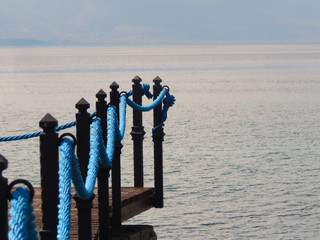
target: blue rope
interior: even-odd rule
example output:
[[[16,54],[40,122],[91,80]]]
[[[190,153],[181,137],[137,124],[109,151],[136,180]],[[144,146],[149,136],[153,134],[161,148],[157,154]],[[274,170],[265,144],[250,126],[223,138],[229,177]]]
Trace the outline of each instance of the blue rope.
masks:
[[[149,88],[150,90],[150,85],[146,83],[142,83],[141,88],[142,86],[142,90],[145,96],[149,99],[150,99],[154,96],[150,93]]]
[[[169,90],[165,88],[164,87],[158,96],[150,105],[146,106],[142,106],[137,104],[130,99],[128,97],[132,94],[131,92],[127,94],[127,104],[133,108],[142,111],[148,111],[154,108],[163,100],[163,104],[164,104],[162,112],[162,120],[160,124],[152,129],[152,131],[154,131],[161,127],[163,127],[165,122],[167,118],[167,114],[169,107],[173,106],[175,102],[175,98],[174,96],[169,94]],[[149,88],[147,87],[146,87],[147,91],[146,89],[147,92]]]
[[[99,160],[103,167],[107,167],[111,165],[114,153],[115,133],[115,124],[113,120],[116,114],[115,107],[112,106],[109,111],[108,124],[107,149],[104,145],[104,142],[102,137],[102,133],[100,125],[101,121],[99,118],[93,119],[91,126],[90,149],[89,155],[90,155],[87,175],[85,183],[83,183],[77,157],[76,157],[73,145],[73,141],[71,139],[65,138],[62,141],[59,147],[60,153],[60,157],[59,161],[61,165],[60,170],[67,176],[62,177],[67,179],[66,181],[70,182],[72,175],[72,180],[76,190],[78,196],[82,199],[87,199],[91,197],[94,189],[98,168]],[[67,184],[61,183],[61,187]],[[63,165],[67,163],[67,166]]]
[[[168,90],[167,88],[163,88],[162,90],[156,99],[150,104],[146,106],[142,106],[137,104],[127,97],[127,104],[131,107],[140,111],[149,111],[156,107],[163,99],[166,94],[167,94]]]
[[[175,102],[175,98],[174,96],[169,94],[169,91],[166,95],[166,96],[163,100],[164,105],[162,111],[162,122],[157,126],[152,129],[152,131],[156,131],[159,128],[164,126],[164,122],[166,121],[167,117],[167,113],[169,109],[169,108],[173,106]]]
[[[43,131],[38,131],[36,132],[27,134],[12,136],[4,137],[0,137],[0,142],[11,141],[21,140],[28,139],[40,136]],[[66,124],[55,127],[55,131],[59,131],[72,127],[76,125],[76,121],[71,121],[73,122],[66,123]],[[92,116],[96,113],[95,112],[90,115],[91,116]]]
[[[38,137],[42,132],[43,131],[39,131],[37,132],[36,132],[28,134],[13,136],[4,137],[0,137],[0,142],[8,141],[12,141],[19,140],[27,139],[35,137]]]
[[[119,132],[117,125],[118,125],[117,120],[117,115],[115,106],[111,105],[108,108],[108,115],[107,120],[108,118],[107,139],[107,147],[105,147],[100,126],[100,119],[98,120],[99,124],[96,129],[100,129],[99,136],[99,143],[101,156],[100,162],[103,167],[107,167],[111,165],[112,163],[113,158],[114,154],[115,142],[117,134],[116,132]]]
[[[58,131],[66,129],[72,127],[76,125],[76,121],[71,121],[73,122],[70,122],[66,124],[59,126],[58,125],[55,129],[55,131]]]
[[[57,239],[61,240],[65,240],[69,239],[70,225],[70,221],[71,195],[71,163],[69,159],[72,161],[74,156],[72,154],[72,147],[73,141],[64,137],[59,147],[60,152],[59,165],[59,172],[58,170],[59,178],[59,193],[58,216]]]
[[[0,137],[0,142],[8,141],[12,141],[28,139],[40,136],[43,131],[37,131],[37,132],[26,134],[14,136],[4,137]],[[58,131],[66,129],[72,127],[76,125],[76,121],[73,121],[66,124],[59,126],[58,125],[55,129],[55,131]]]
[[[126,124],[126,113],[127,99],[126,95],[122,95],[120,98],[120,102],[119,119],[119,127],[116,121],[116,129],[120,129],[119,130],[117,133],[117,140],[122,140],[124,136]]]
[[[153,96],[151,92],[149,91],[150,87],[151,86],[147,83],[142,83],[141,86],[142,91],[143,95],[144,95],[149,99],[151,99]],[[133,94],[133,91],[131,90],[127,92],[127,95],[130,96]]]
[[[118,126],[116,110],[115,106],[110,105],[108,109],[108,124],[107,149],[104,145],[101,128],[101,120],[98,118],[94,119],[91,124],[90,151],[89,155],[90,155],[87,175],[85,183],[83,183],[78,163],[73,144],[73,140],[67,138],[63,138],[59,147],[60,152],[59,165],[60,163],[59,172],[59,197],[60,201],[58,207],[58,221],[59,221],[57,229],[58,230],[57,239],[62,240],[69,239],[70,225],[71,187],[71,178],[74,185],[78,197],[82,199],[87,199],[91,197],[94,189],[98,171],[98,167],[99,160],[103,167],[110,166],[113,161],[116,132],[118,132],[118,137],[122,138],[124,134],[124,130],[125,126],[121,126],[121,131]],[[122,99],[121,110],[126,104]],[[123,110],[121,115],[125,114],[125,110]]]
[[[19,187],[12,194],[12,198],[10,201],[11,206],[12,206],[10,210],[11,220],[9,221],[9,225],[11,229],[9,233],[9,240],[37,240],[37,233],[35,229],[35,222],[34,224],[35,215],[31,212],[33,211],[32,202],[29,201],[30,197],[29,190],[25,188]]]

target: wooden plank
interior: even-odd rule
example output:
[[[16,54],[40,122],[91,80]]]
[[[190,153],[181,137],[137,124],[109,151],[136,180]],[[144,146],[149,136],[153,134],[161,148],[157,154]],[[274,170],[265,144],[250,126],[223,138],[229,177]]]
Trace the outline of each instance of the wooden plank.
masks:
[[[122,187],[121,190],[121,198],[122,218],[122,222],[129,219],[153,207],[154,192],[154,188],[146,188],[138,187],[140,188],[130,187]],[[35,222],[36,224],[37,232],[39,232],[42,228],[41,191],[39,187],[35,189],[35,193],[33,201],[34,213],[36,216]],[[72,198],[71,205],[71,220],[70,239],[78,239],[78,226],[77,222],[78,218],[77,214],[77,210],[75,207],[75,202]],[[95,197],[93,201],[92,216],[92,239],[96,235],[98,228],[98,214],[97,189],[95,189],[96,199]],[[109,216],[112,217],[112,210],[111,206],[112,200],[112,192],[110,187],[109,189],[109,205],[110,207]],[[74,193],[74,189],[72,189],[72,193]]]

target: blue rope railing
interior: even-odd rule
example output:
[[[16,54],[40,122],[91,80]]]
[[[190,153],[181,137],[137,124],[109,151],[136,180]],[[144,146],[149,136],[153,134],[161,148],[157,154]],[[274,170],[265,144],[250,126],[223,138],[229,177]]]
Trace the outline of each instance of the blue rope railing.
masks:
[[[60,201],[58,207],[58,232],[57,239],[62,240],[69,239],[70,223],[71,186],[71,178],[75,188],[77,196],[81,199],[86,200],[92,196],[96,181],[99,163],[104,167],[111,166],[114,153],[115,142],[116,138],[120,140],[124,137],[125,121],[126,105],[125,99],[122,97],[120,108],[120,128],[117,121],[116,107],[110,105],[108,109],[108,125],[107,146],[105,147],[100,126],[101,120],[98,118],[94,119],[91,124],[90,151],[89,156],[90,154],[87,176],[84,184],[83,183],[77,157],[76,158],[73,139],[63,138],[59,147],[60,153],[59,166],[59,197]]]
[[[120,96],[120,105],[119,122],[118,120],[115,106],[109,104],[107,118],[108,123],[107,136],[107,144],[105,146],[100,125],[101,120],[98,118],[93,119],[90,128],[90,155],[86,180],[83,182],[74,146],[73,140],[66,138],[62,138],[59,148],[60,152],[59,165],[59,197],[60,201],[58,207],[58,216],[57,239],[62,240],[69,239],[70,225],[71,188],[71,179],[75,188],[77,196],[81,199],[88,199],[92,196],[98,174],[99,163],[104,167],[111,166],[113,158],[116,140],[122,140],[125,132],[126,118],[126,108],[127,104],[133,108],[142,111],[148,111],[154,108],[163,101],[164,105],[163,110],[162,122],[158,127],[162,126],[167,117],[167,110],[175,103],[175,98],[169,94],[168,88],[163,88],[158,97],[150,104],[146,106],[140,106],[128,98],[133,93],[130,91],[124,95]],[[27,233],[28,226],[33,226],[30,222],[26,223],[14,222],[15,216],[13,216],[11,221],[12,231],[9,233],[14,237],[9,240],[18,239],[35,239],[36,235],[35,231],[31,230]],[[25,139],[32,137],[38,136],[43,132],[35,132],[35,133],[9,137],[1,137],[0,141],[9,141]],[[150,86],[147,84],[142,84],[143,94],[150,98],[153,96],[149,91]],[[73,126],[77,123],[74,121],[55,128],[56,132]],[[33,218],[29,207],[24,214],[28,220]],[[24,226],[22,231],[16,226]],[[19,190],[25,195],[28,194],[23,190]],[[14,199],[11,204],[17,205]],[[16,231],[19,237],[13,236]],[[18,215],[13,211],[13,215]],[[20,219],[19,221],[25,221]]]
[[[149,111],[153,109],[162,101],[163,101],[164,107],[163,105],[162,116],[162,122],[157,126],[152,129],[154,131],[160,127],[164,126],[164,122],[165,122],[167,118],[167,114],[169,107],[173,106],[175,102],[175,98],[174,96],[169,94],[169,89],[165,88],[163,88],[163,89],[155,100],[150,104],[146,106],[141,106],[137,104],[130,99],[128,97],[129,96],[133,93],[131,92],[130,92],[127,94],[127,104],[131,107],[140,111]],[[148,95],[151,99],[152,96],[153,95],[149,92],[151,95],[148,94]]]
[[[32,138],[40,136],[43,131],[38,131],[36,132],[27,134],[12,136],[4,137],[0,137],[0,142],[10,141],[23,140]],[[55,131],[59,131],[72,127],[76,125],[76,121],[71,121],[73,122],[70,122],[60,126],[57,126],[55,129]]]
[[[116,140],[122,140],[125,132],[126,108],[127,104],[132,107],[139,110],[148,111],[154,108],[163,100],[164,96],[171,99],[166,100],[167,104],[166,111],[174,102],[174,97],[168,94],[168,89],[164,88],[155,101],[151,104],[145,107],[136,104],[128,98],[129,94],[120,96],[120,105],[119,124],[117,120],[116,108],[111,105],[108,108],[108,125],[107,146],[105,147],[100,126],[100,118],[93,119],[91,126],[90,149],[90,154],[87,176],[84,184],[83,183],[77,157],[75,156],[74,144],[73,140],[66,138],[63,139],[59,148],[61,156],[59,160],[60,165],[59,176],[59,196],[60,200],[59,207],[58,239],[64,240],[69,238],[70,227],[70,214],[71,192],[71,178],[74,185],[78,198],[86,200],[92,196],[96,180],[98,169],[99,160],[102,166],[107,167],[111,165],[113,159],[115,143]]]

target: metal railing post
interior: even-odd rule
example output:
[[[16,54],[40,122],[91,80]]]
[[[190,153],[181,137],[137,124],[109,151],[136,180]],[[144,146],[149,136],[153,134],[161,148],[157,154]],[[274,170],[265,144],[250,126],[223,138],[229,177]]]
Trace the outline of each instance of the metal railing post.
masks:
[[[43,128],[43,132],[40,136],[40,162],[41,182],[42,214],[42,219],[43,227],[40,232],[40,236],[42,240],[47,240],[56,239],[57,235],[58,215],[58,205],[57,207],[59,201],[58,196],[59,195],[58,188],[58,182],[59,184],[58,175],[59,166],[58,159],[58,134],[56,133],[54,128],[58,125],[58,121],[48,113],[43,118],[39,123],[40,127]]]
[[[98,234],[100,240],[105,240],[109,239],[110,233],[109,228],[110,224],[109,215],[109,174],[110,168],[102,167],[99,162],[98,179],[98,198],[99,230]],[[101,119],[101,126],[104,142],[106,145],[107,127],[107,103],[105,99],[108,95],[101,89],[96,95],[97,99],[96,106],[96,116]]]
[[[142,124],[142,112],[138,110],[133,108],[133,124],[131,133],[133,142],[134,165],[134,186],[137,187],[143,187],[144,185],[143,172],[143,141],[145,133],[144,128]],[[137,76],[132,80],[134,84],[132,85],[133,93],[132,97],[134,102],[139,105],[142,105],[142,97],[143,93],[142,91],[140,82],[142,81],[140,77]]]
[[[8,165],[8,162],[6,158],[0,154],[0,239],[7,240],[8,238],[8,203],[7,199],[8,197],[7,193],[8,183],[8,179],[2,176],[2,172],[7,169]]]
[[[87,180],[86,179],[87,173],[87,168],[89,160],[90,142],[90,126],[91,120],[90,115],[86,110],[91,106],[83,97],[75,106],[79,111],[76,115],[76,125],[77,147],[77,155],[80,169],[83,181]],[[94,197],[93,193],[92,197],[87,200],[82,200],[76,195],[73,197],[76,202],[76,207],[78,210],[78,240],[90,240],[92,237],[92,232],[91,221],[92,219],[91,214],[91,210],[93,206],[92,202]]]
[[[152,135],[154,144],[154,168],[155,200],[154,204],[156,208],[163,208],[163,142],[164,136],[163,127],[159,127],[155,130],[154,130]],[[153,126],[155,127],[162,123],[162,104],[159,104],[153,111]],[[153,96],[155,100],[162,90],[161,84],[162,80],[157,76],[153,81],[154,82],[153,89]]]
[[[116,229],[121,227],[121,166],[120,159],[122,146],[121,141],[117,140],[116,139],[115,145],[114,156],[112,164],[112,204],[113,208],[111,226]],[[116,107],[117,111],[117,115],[119,119],[119,99],[120,95],[118,91],[119,85],[115,82],[113,82],[110,86],[111,90],[110,95],[110,104]]]

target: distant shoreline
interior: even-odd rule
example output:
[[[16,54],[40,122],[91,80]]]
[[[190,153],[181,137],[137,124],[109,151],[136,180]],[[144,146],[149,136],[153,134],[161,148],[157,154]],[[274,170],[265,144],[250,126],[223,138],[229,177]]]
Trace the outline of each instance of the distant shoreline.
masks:
[[[57,41],[53,40],[47,41],[32,39],[0,39],[0,47],[42,47],[75,46],[89,46],[87,47],[94,46],[140,46],[144,45],[149,46],[156,45],[154,46],[169,45],[229,45],[262,45],[266,44],[270,45],[281,44],[279,45],[286,44],[292,45],[309,44],[320,44],[320,42],[310,42],[288,41],[205,41],[187,42],[189,41],[181,42],[176,41],[172,42],[80,42],[68,40],[62,41]]]

